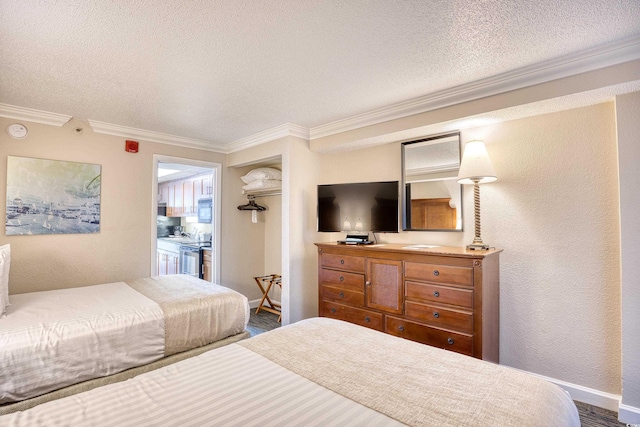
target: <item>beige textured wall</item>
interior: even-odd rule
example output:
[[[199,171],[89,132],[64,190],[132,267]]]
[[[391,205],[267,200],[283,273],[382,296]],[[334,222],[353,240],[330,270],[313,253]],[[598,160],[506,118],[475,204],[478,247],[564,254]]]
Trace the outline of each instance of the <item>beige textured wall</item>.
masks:
[[[242,194],[243,181],[239,178],[260,165],[259,163],[250,166],[234,167],[227,167],[223,172],[223,189],[227,203],[223,206],[222,225],[222,251],[221,284],[237,290],[244,294],[253,304],[263,296],[252,277],[275,273],[281,274],[282,268],[282,196],[274,196],[256,199],[256,203],[269,208],[265,211],[257,213],[257,223],[251,222],[251,211],[239,211],[237,207],[248,203],[247,195]],[[278,290],[277,301],[281,298]]]
[[[501,258],[501,363],[528,371],[610,393],[620,393],[620,302],[618,213],[615,121],[612,103],[513,121],[498,125],[462,131],[463,142],[484,137],[499,180],[481,187],[482,215],[482,237],[485,242],[504,249]],[[400,145],[396,143],[367,149],[321,156],[321,183],[352,182],[400,179]],[[473,194],[470,186],[464,193],[464,233],[446,232],[408,232],[377,234],[379,241],[421,243],[460,246],[473,241]],[[321,238],[328,241],[344,237],[342,233],[321,233]]]
[[[265,223],[264,260],[264,274],[282,274],[282,195],[275,195],[277,196],[261,197],[257,199],[257,203],[268,209],[262,213]],[[273,290],[269,295],[277,301],[281,300],[280,287],[274,286]]]
[[[501,258],[501,363],[532,372],[613,394],[620,394],[620,335],[619,218],[614,104],[610,103],[509,122],[464,133],[466,140],[478,136],[485,138],[499,181],[482,186],[482,236],[486,242],[504,248]],[[465,226],[471,231],[472,212],[467,210]],[[466,207],[472,203],[471,193],[467,191]]]
[[[10,277],[10,294],[121,281],[150,275],[151,259],[153,154],[158,154],[224,163],[225,156],[203,151],[141,141],[138,154],[124,152],[124,138],[94,133],[88,125],[79,121],[71,121],[62,127],[23,122],[29,129],[29,136],[23,140],[12,139],[3,130],[15,120],[0,117],[0,212],[5,212],[6,196],[6,175],[7,155],[90,163],[102,165],[101,220],[100,234],[41,235],[25,236],[6,236],[4,230],[0,231],[0,244],[11,243],[12,257]],[[80,125],[85,129],[81,135],[76,135],[73,129]]]
[[[251,222],[251,211],[238,211],[237,206],[248,203],[247,197],[241,193],[243,184],[240,178],[254,167],[246,166],[244,167],[228,167],[223,170],[223,192],[225,196],[222,208],[221,284],[237,290],[245,295],[251,301],[261,298],[261,294],[252,277],[264,274],[265,217],[263,213],[258,214],[258,222],[255,224]]]
[[[616,108],[618,128],[619,159],[620,179],[622,275],[622,343],[623,354],[622,377],[622,401],[621,414],[629,409],[632,413],[624,421],[636,424],[640,423],[640,272],[640,222],[637,215],[640,210],[640,125],[640,92],[616,98]]]
[[[285,137],[275,141],[233,153],[228,156],[228,164],[231,174],[227,174],[225,189],[236,191],[241,188],[239,170],[249,170],[256,165],[277,161],[281,162],[283,174],[283,188],[281,198],[281,256],[283,284],[281,299],[283,310],[282,323],[286,324],[317,315],[317,251],[313,243],[320,239],[316,230],[316,189],[319,173],[319,156],[309,150],[309,142],[295,137]],[[233,248],[223,260],[223,266],[229,266],[223,283],[234,283],[245,282],[249,272],[258,271],[258,275],[264,272],[266,259],[264,255],[259,259],[254,254],[247,258],[242,250],[243,240],[252,237],[248,227],[240,225],[235,207],[228,205],[223,208],[230,221],[225,232],[228,237],[225,244]],[[247,293],[248,298],[252,299],[254,294]],[[264,251],[264,241],[259,243]]]

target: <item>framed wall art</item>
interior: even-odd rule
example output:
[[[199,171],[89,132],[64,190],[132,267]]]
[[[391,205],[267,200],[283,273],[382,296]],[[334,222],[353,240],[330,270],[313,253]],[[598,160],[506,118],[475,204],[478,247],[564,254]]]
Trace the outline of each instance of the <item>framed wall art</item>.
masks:
[[[8,156],[7,167],[6,235],[76,234],[83,233],[99,233],[100,226],[101,165],[53,160]]]

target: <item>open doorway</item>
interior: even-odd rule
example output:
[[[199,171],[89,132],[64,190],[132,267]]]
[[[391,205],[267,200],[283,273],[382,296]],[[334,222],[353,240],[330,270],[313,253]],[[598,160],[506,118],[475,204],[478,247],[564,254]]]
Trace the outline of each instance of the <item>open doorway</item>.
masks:
[[[221,164],[167,156],[154,155],[152,202],[152,250],[151,275],[188,274],[215,283],[220,283],[220,236]]]

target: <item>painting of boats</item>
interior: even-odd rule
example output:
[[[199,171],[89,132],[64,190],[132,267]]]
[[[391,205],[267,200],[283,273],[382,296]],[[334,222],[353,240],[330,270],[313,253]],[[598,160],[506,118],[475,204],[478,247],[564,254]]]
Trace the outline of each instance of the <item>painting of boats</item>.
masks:
[[[98,233],[100,229],[101,166],[92,164],[9,156],[7,164],[7,191],[5,228],[7,235],[69,234],[86,233]]]

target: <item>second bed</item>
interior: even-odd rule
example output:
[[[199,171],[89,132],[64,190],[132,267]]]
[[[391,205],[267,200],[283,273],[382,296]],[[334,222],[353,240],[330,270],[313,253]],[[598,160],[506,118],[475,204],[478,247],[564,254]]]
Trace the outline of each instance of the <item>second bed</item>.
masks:
[[[145,278],[133,281],[13,295],[5,317],[0,318],[0,414],[25,409],[47,400],[71,394],[110,382],[123,380],[145,371],[195,355],[207,350],[248,337],[249,304],[246,297],[233,290],[186,275],[171,275]]]

